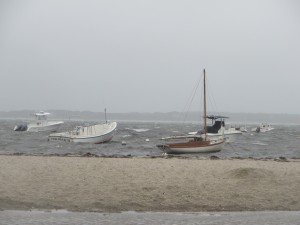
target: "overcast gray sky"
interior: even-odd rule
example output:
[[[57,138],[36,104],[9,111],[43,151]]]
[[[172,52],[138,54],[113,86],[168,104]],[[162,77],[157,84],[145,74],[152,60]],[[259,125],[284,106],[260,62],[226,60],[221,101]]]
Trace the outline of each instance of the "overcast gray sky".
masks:
[[[187,103],[195,83],[201,75],[204,67],[207,72],[209,91],[213,97],[216,109],[221,112],[278,113],[300,113],[300,0],[204,0],[104,0],[41,0],[0,0],[0,111],[30,109],[34,110],[57,109],[102,111],[105,107],[111,112],[158,112],[181,111]],[[197,101],[192,104],[191,110],[196,110],[200,107]]]

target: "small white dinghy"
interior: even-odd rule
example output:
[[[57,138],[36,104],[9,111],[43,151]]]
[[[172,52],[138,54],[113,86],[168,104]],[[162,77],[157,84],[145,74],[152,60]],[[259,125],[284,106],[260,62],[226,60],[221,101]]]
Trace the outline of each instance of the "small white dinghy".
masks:
[[[42,111],[39,112],[34,114],[36,121],[31,123],[27,124],[16,125],[14,128],[14,131],[22,131],[39,132],[43,131],[54,132],[58,130],[58,128],[64,123],[61,121],[49,121],[47,120],[47,116],[51,114],[50,113]]]
[[[57,141],[57,140],[69,142],[80,143],[88,143],[99,144],[103,143],[108,142],[113,138],[117,126],[117,122],[107,122],[105,123],[88,126],[77,126],[74,130],[66,132],[50,134],[48,138],[48,140],[53,141]]]

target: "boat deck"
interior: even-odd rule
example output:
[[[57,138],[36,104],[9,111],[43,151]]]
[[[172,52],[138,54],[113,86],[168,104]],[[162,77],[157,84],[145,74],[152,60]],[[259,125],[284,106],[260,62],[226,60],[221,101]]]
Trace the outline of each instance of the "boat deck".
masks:
[[[79,126],[74,129],[75,130],[64,132],[51,134],[50,133],[49,138],[58,137],[75,138],[76,137],[89,137],[101,135],[105,135],[105,134],[110,132],[116,128],[116,123],[112,122],[114,123],[107,123],[94,125],[88,126],[82,127],[84,126]]]

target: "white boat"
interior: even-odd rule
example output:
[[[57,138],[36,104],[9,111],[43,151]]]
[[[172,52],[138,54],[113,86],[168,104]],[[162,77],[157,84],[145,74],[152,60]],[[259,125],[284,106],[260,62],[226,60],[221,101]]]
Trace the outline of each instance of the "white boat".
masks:
[[[247,128],[246,127],[245,125],[244,127],[235,128],[237,129],[244,133],[248,132]]]
[[[48,140],[53,141],[57,141],[57,140],[76,143],[88,143],[99,144],[103,143],[108,142],[112,139],[114,135],[116,130],[117,124],[116,122],[107,122],[105,123],[88,126],[77,126],[74,130],[66,132],[50,134],[48,138]]]
[[[214,140],[217,139],[218,139],[224,135],[227,143],[232,142],[234,142],[238,137],[242,135],[242,131],[239,129],[238,129],[231,127],[227,129],[225,127],[225,118],[230,118],[228,117],[222,116],[218,116],[210,115],[212,116],[207,116],[207,118],[212,120],[213,125],[211,126],[207,126],[207,136]],[[199,132],[189,132],[189,134],[196,134]]]
[[[207,118],[206,113],[206,98],[205,69],[204,71],[204,117],[203,115],[204,123],[204,129],[202,133],[198,132],[195,134],[191,134],[176,136],[172,136],[161,139],[167,143],[157,145],[161,150],[168,154],[175,154],[196,153],[207,153],[220,152],[223,147],[225,143],[225,139],[224,136],[218,137],[214,139],[209,138],[207,134],[207,130],[206,121]]]
[[[238,137],[242,135],[242,131],[232,127],[227,129],[225,127],[225,119],[230,117],[221,116],[217,116],[211,115],[212,116],[208,116],[207,118],[212,120],[213,125],[207,127],[207,135],[213,139],[221,137],[224,134],[226,138],[226,142],[234,142]]]
[[[36,121],[32,123],[26,124],[16,125],[14,128],[15,131],[22,131],[39,132],[43,131],[54,132],[58,130],[58,128],[64,123],[61,121],[48,121],[47,118],[50,113],[42,111],[39,112],[34,114]]]
[[[222,136],[224,136],[226,140],[226,143],[234,142],[240,134],[240,132],[237,132],[233,130],[232,132],[224,129],[223,127],[221,131],[220,129],[220,132],[216,133],[207,133],[207,135],[210,139],[214,140],[218,139]],[[198,132],[190,132],[187,134],[192,135],[197,135]],[[222,130],[225,133],[221,133]]]
[[[241,135],[242,135],[242,132],[240,131],[235,130],[232,128],[228,128],[230,129],[224,130],[224,135],[226,139],[226,142],[229,143],[235,142],[237,138]],[[207,135],[212,139],[218,138],[222,136],[221,132],[217,132],[219,133],[208,133]]]
[[[274,130],[275,128],[271,126],[272,125],[266,123],[262,123],[262,124],[256,127],[251,129],[251,131],[256,132],[266,132]]]

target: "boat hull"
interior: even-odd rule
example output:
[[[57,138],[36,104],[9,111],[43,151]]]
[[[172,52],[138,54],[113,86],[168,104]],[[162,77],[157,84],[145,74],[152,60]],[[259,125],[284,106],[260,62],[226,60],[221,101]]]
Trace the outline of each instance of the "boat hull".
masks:
[[[252,132],[256,132],[259,133],[259,132],[263,133],[271,131],[275,129],[276,128],[262,128],[259,127],[251,129]]]
[[[260,132],[265,133],[263,132],[268,132],[274,130],[274,128],[268,128],[264,129],[261,129]]]
[[[32,132],[54,132],[58,130],[59,128],[63,123],[64,122],[48,122],[46,123],[34,123],[28,124],[28,126],[27,131]]]
[[[111,141],[115,133],[116,128],[118,123],[114,122],[112,123],[103,125],[104,126],[108,126],[108,130],[107,130],[103,133],[92,133],[93,129],[96,129],[96,126],[100,126],[102,125],[97,125],[88,127],[82,127],[83,131],[85,129],[86,131],[81,133],[77,133],[73,131],[60,133],[53,134],[49,135],[48,140],[53,141],[63,141],[75,143],[87,143],[98,144],[105,143]],[[90,130],[92,132],[89,132],[89,128]]]
[[[158,145],[157,147],[161,149],[163,151],[168,154],[180,154],[207,153],[212,153],[221,151],[225,143],[225,139],[220,139],[222,140],[199,141],[185,142],[169,144]]]
[[[240,131],[233,131],[227,132],[225,131],[224,133],[225,139],[226,137],[226,142],[229,143],[235,142],[237,138],[241,136],[242,134],[242,132]],[[220,139],[223,135],[223,134],[219,133],[207,133],[207,134],[210,139],[215,140]]]
[[[273,130],[276,129],[269,124],[263,123],[261,125],[255,128],[252,128],[251,131],[259,133],[260,132],[265,133],[263,132],[268,132]]]
[[[227,144],[228,143],[233,142],[237,141],[235,140],[242,135],[242,131],[233,129],[224,130],[220,129],[218,133],[207,133],[207,136],[212,140],[218,140],[224,136],[225,136]],[[194,135],[192,134],[197,134],[197,132],[189,132],[189,134]]]

